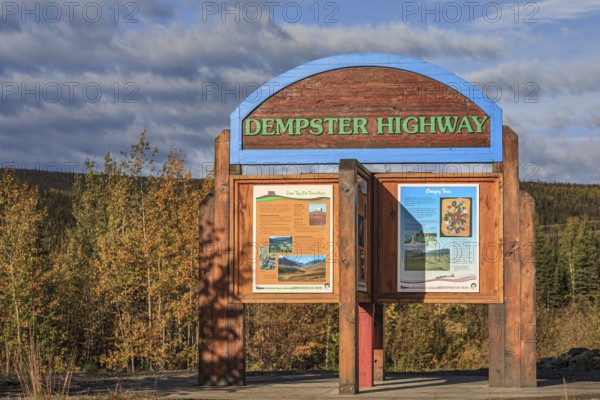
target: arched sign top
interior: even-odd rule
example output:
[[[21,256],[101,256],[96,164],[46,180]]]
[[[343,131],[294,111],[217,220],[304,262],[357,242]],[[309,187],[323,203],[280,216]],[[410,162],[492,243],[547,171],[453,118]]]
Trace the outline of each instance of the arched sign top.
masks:
[[[489,99],[477,88],[465,80],[437,66],[402,56],[376,53],[361,53],[333,56],[309,62],[284,73],[261,86],[243,101],[231,115],[231,164],[315,164],[338,163],[341,158],[354,158],[363,163],[417,163],[502,162],[502,112],[498,105]]]

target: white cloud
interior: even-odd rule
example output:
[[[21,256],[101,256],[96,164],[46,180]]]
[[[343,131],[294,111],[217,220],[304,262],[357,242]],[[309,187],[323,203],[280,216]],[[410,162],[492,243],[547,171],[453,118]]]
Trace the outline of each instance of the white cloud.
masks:
[[[596,0],[583,0],[575,1],[553,0],[543,0],[533,4],[535,4],[539,9],[539,18],[543,21],[556,21],[573,20],[584,17],[589,17],[600,12],[600,3]]]
[[[559,62],[555,60],[548,62],[543,62],[537,59],[522,61],[514,61],[477,71],[466,73],[465,78],[471,82],[490,83],[497,83],[506,88],[513,86],[515,82],[523,86],[529,82],[533,83],[539,87],[539,97],[566,95],[581,95],[585,93],[594,93],[600,91],[600,71],[598,67],[600,60],[596,61],[581,58],[566,62]]]
[[[65,89],[65,82],[77,82],[79,86],[74,101],[68,101],[66,92],[59,101],[32,101],[32,94],[22,98],[20,92],[5,99],[0,110],[0,161],[39,162],[62,160],[83,162],[82,157],[100,159],[107,150],[126,150],[142,129],[147,128],[150,140],[165,152],[171,147],[184,148],[189,156],[188,165],[199,175],[204,169],[204,164],[212,161],[212,139],[229,124],[229,115],[240,101],[259,85],[300,64],[329,55],[356,52],[384,52],[431,60],[449,69],[468,71],[463,77],[483,83],[496,82],[502,86],[506,119],[523,134],[523,154],[540,164],[540,176],[550,180],[597,181],[593,167],[586,159],[576,161],[585,164],[586,173],[574,173],[568,168],[577,168],[565,153],[590,156],[595,151],[600,152],[600,144],[591,137],[600,124],[597,95],[600,90],[600,62],[587,53],[565,64],[537,48],[549,38],[536,33],[537,26],[517,26],[499,33],[492,24],[436,26],[393,21],[394,15],[379,25],[342,25],[247,23],[168,23],[174,11],[153,1],[140,9],[149,17],[130,27],[105,21],[97,24],[17,24],[13,21],[0,30],[0,77],[3,83],[25,84],[29,87],[57,83]],[[600,7],[587,1],[571,4],[548,0],[539,3],[541,15],[548,19],[570,20],[595,13]],[[87,83],[97,83],[102,89],[102,99],[95,103],[82,98],[81,87]],[[529,82],[538,83],[540,104],[524,104],[522,96],[528,93],[522,86]],[[518,103],[510,103],[510,87],[515,81],[522,85]],[[556,32],[561,38],[578,34],[577,30],[566,25]],[[573,45],[561,42],[551,45],[563,49]],[[577,120],[580,132],[568,133]],[[550,140],[542,140],[546,129],[552,132]],[[576,106],[584,99],[588,107],[582,110]],[[128,95],[138,102],[124,102]],[[515,61],[505,62],[511,56]]]

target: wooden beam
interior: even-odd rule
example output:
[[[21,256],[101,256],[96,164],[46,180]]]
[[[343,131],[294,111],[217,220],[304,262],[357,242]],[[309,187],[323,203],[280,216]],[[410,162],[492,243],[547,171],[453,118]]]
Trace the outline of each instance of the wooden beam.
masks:
[[[384,347],[384,317],[385,307],[381,304],[375,304],[374,315],[374,335],[373,339],[374,353],[373,359],[374,377],[374,381],[383,381],[385,372],[384,371],[385,356]]]
[[[518,137],[510,128],[505,126],[503,132],[504,169],[503,174],[503,201],[504,261],[505,319],[504,330],[505,334],[504,347],[504,386],[509,387],[520,387],[520,369],[521,357],[520,334],[522,327],[520,316],[521,294],[520,247],[519,214],[519,174],[518,151]]]
[[[213,365],[213,350],[212,341],[214,337],[214,317],[212,299],[212,288],[211,271],[213,264],[214,253],[213,238],[214,208],[214,194],[209,194],[201,203],[199,208],[200,218],[200,229],[199,236],[200,258],[199,262],[200,284],[199,292],[200,310],[199,320],[200,328],[199,348],[198,385],[210,385]]]
[[[245,358],[246,354],[245,350],[244,313],[244,304],[231,302],[233,295],[234,267],[232,253],[233,255],[233,240],[231,240],[233,232],[228,232],[230,240],[228,248],[229,260],[228,267],[229,277],[227,297],[229,301],[227,305],[228,339],[228,378],[229,384],[236,385],[245,385],[246,372],[246,367]],[[229,165],[229,141],[227,141],[227,162],[223,164],[229,167],[229,175],[237,175],[241,175],[241,165]],[[228,209],[228,214],[231,218],[231,197],[229,196]],[[231,190],[229,176],[227,176],[228,183],[227,190],[230,195]],[[228,227],[231,226],[228,219]]]
[[[521,387],[521,283],[519,205],[519,174],[518,151],[518,136],[508,127],[504,125],[503,130],[502,202],[503,228],[503,237],[502,244],[503,252],[504,304],[489,305],[489,330],[490,334],[489,347],[490,366],[489,371],[489,386]]]
[[[505,337],[504,332],[504,313],[505,309],[504,304],[490,304],[488,307],[488,335],[489,357],[489,387],[504,387],[504,341]]]
[[[359,311],[358,315],[359,323],[358,344],[359,379],[359,388],[366,387],[374,387],[374,317],[375,305],[372,303],[359,303]]]
[[[222,385],[241,385],[245,384],[244,316],[243,305],[230,304],[230,258],[231,248],[229,236],[230,193],[229,186],[229,131],[225,130],[215,139],[215,164],[214,175],[215,187],[212,226],[212,252],[203,262],[211,264],[205,265],[204,282],[201,288],[201,302],[204,315],[201,319],[206,325],[203,329],[206,339],[202,344],[199,367],[199,384]]]
[[[520,191],[520,217],[521,269],[521,323],[522,325],[520,341],[521,352],[520,381],[522,387],[535,387],[537,384],[536,371],[536,315],[535,270],[535,228],[534,224],[535,216],[535,206],[534,199],[524,191]]]
[[[357,164],[355,160],[341,160],[339,167],[339,229],[338,233],[339,253],[340,288],[339,325],[339,394],[356,394],[358,390],[358,353],[357,349],[358,331],[357,275],[357,189],[356,184]]]

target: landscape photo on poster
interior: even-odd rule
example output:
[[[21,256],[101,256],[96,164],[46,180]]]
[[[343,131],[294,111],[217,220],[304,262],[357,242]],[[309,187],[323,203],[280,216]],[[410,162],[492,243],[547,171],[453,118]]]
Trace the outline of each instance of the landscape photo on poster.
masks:
[[[260,271],[270,271],[275,270],[276,265],[276,261],[275,254],[269,251],[269,246],[260,246]]]
[[[446,248],[429,250],[423,245],[415,245],[411,246],[407,245],[404,251],[404,267],[405,271],[450,271],[450,249]]]
[[[326,270],[327,264],[325,255],[281,255],[277,257],[278,279],[281,282],[324,282],[326,277]]]
[[[309,210],[309,226],[316,226],[325,225],[327,220],[327,204],[311,204],[308,206]]]
[[[272,253],[291,253],[293,249],[292,240],[293,242],[292,236],[270,236],[269,239],[269,251]]]

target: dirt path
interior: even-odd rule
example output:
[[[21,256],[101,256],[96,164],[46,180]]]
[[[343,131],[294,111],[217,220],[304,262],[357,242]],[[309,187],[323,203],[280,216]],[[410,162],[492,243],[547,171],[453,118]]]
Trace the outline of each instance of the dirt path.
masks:
[[[307,373],[249,373],[246,387],[200,387],[196,385],[197,372],[193,371],[173,371],[157,373],[74,373],[69,395],[75,397],[107,399],[173,398],[182,399],[242,399],[279,400],[283,398],[306,399],[343,398],[337,394],[338,385],[337,374],[329,372]],[[600,371],[588,371],[538,370],[538,387],[518,389],[489,388],[486,370],[471,371],[442,371],[414,374],[410,373],[390,374],[385,381],[376,383],[375,387],[362,390],[356,398],[388,399],[392,398],[413,399],[467,399],[471,400],[504,399],[589,399],[600,400]],[[21,395],[20,386],[16,379],[0,380],[0,397],[15,397]],[[563,384],[564,377],[568,384]]]

